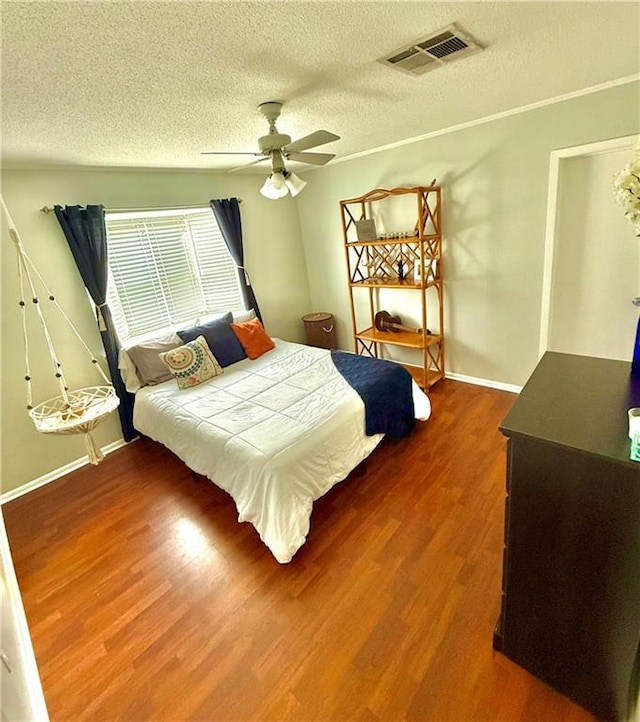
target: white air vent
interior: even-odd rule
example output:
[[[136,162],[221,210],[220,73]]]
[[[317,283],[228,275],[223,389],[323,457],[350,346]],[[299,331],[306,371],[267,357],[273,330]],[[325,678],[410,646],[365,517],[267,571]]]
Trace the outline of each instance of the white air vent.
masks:
[[[455,25],[451,25],[398,50],[379,60],[383,65],[414,75],[421,75],[442,65],[479,52],[484,49],[469,36],[458,29]]]

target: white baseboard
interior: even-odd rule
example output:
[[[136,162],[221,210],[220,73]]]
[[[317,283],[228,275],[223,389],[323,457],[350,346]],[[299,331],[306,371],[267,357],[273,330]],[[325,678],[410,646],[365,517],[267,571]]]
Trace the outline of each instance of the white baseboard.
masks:
[[[36,489],[86,465],[89,463],[87,455],[82,457],[48,473],[7,492],[0,494],[0,506],[5,503],[10,501]],[[108,454],[130,443],[121,439],[102,448],[103,454]]]
[[[495,389],[519,394],[522,390],[522,386],[511,384],[459,374],[446,371],[444,376],[448,379]]]

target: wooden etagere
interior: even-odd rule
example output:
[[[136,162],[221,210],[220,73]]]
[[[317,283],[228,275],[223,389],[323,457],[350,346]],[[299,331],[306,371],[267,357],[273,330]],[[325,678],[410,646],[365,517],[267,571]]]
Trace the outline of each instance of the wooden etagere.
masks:
[[[444,376],[444,318],[442,277],[441,187],[435,185],[421,187],[404,187],[392,189],[375,189],[360,197],[340,201],[340,206],[350,294],[350,305],[355,351],[359,354],[382,358],[385,344],[421,351],[421,364],[405,364],[421,388],[427,389]],[[420,330],[382,331],[376,329],[374,322],[376,313],[380,310],[380,292],[384,289],[401,289],[415,292],[421,323]],[[377,227],[382,227],[387,203],[392,205],[394,197],[415,195],[416,204],[415,216],[403,222],[413,224],[413,228],[398,237],[358,240],[356,222],[374,218]],[[361,293],[368,295],[368,314],[359,313],[355,296]],[[402,261],[402,278],[399,272],[399,261]],[[366,315],[366,323],[359,322]]]

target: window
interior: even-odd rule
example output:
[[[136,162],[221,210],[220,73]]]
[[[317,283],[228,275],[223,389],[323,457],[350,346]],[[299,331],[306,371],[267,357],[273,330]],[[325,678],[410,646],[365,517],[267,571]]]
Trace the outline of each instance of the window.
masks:
[[[199,209],[147,212],[105,213],[108,240],[109,278],[107,298],[121,342],[156,331],[194,323],[199,316],[245,308],[235,264],[229,254],[213,213],[208,207]]]

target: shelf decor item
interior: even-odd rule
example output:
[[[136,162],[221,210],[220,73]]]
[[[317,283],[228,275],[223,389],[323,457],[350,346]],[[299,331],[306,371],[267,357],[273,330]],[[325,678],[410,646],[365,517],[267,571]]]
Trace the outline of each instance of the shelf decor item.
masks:
[[[387,310],[382,310],[377,312],[374,319],[375,328],[379,331],[384,332],[389,332],[408,331],[408,332],[421,334],[423,333],[422,329],[405,326],[402,322],[400,316],[390,314]]]
[[[375,189],[360,197],[340,201],[340,208],[350,296],[350,307],[355,350],[357,354],[383,359],[392,347],[410,349],[407,363],[403,363],[420,387],[426,390],[444,376],[444,329],[441,209],[441,188],[433,183],[429,186],[403,187],[391,189]],[[389,302],[389,293],[403,294],[405,302],[413,303],[420,328],[405,326],[384,316],[381,305]],[[367,224],[374,209],[376,218],[386,223],[389,219],[413,226],[413,232],[384,233],[381,237],[362,235],[362,223]],[[390,323],[397,323],[392,333]],[[411,353],[417,361],[411,363]]]
[[[377,239],[377,234],[375,222],[373,219],[364,219],[359,221],[355,222],[356,232],[358,241],[371,241]]]

